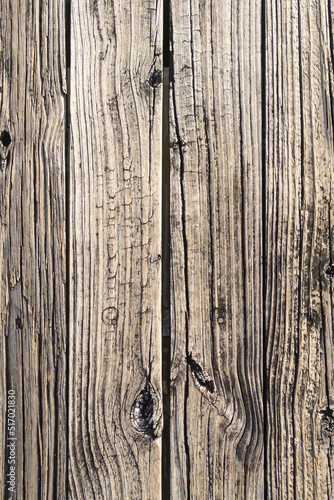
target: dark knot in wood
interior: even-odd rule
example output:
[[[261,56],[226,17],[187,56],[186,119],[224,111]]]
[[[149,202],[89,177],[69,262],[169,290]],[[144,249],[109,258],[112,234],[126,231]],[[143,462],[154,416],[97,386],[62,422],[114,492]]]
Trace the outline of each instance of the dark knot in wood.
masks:
[[[324,410],[321,410],[320,413],[322,414],[321,421],[321,427],[322,431],[325,435],[330,437],[334,436],[334,409],[332,409],[328,407]]]
[[[1,134],[0,137],[0,141],[2,144],[4,148],[8,148],[11,142],[11,137],[8,131],[4,130]]]
[[[110,326],[116,326],[118,321],[119,313],[118,309],[114,307],[109,307],[105,309],[104,309],[102,313],[102,321],[105,325]]]
[[[334,265],[332,264],[330,264],[326,266],[324,272],[326,278],[329,279],[333,280],[334,278]]]
[[[0,152],[1,162],[0,167],[2,171],[6,168],[6,165],[9,158],[10,150],[12,146],[12,140],[10,135],[8,131],[7,130],[3,130],[0,135]]]
[[[137,396],[134,401],[131,410],[131,418],[132,424],[136,431],[153,439],[160,437],[162,432],[162,419],[161,398],[157,393],[151,383],[147,379],[145,387]]]
[[[16,328],[18,329],[22,329],[23,327],[23,323],[21,319],[22,318],[17,317],[16,320]]]
[[[149,78],[149,83],[151,87],[155,88],[159,86],[162,82],[162,71],[158,69],[155,69],[151,74]]]

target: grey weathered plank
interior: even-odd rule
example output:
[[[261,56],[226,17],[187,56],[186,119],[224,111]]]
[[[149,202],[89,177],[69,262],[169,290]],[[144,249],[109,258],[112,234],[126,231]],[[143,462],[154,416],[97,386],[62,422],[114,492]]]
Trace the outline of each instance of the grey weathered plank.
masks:
[[[70,305],[69,488],[70,498],[160,499],[161,494],[161,427],[162,403],[161,368],[161,150],[162,96],[162,3],[150,1],[113,2],[73,0],[71,10],[71,58],[70,81],[71,144],[70,179]],[[140,422],[140,406],[145,396],[145,406],[152,404],[152,421]]]
[[[15,390],[15,493],[10,497],[21,499],[54,498],[66,498],[67,467],[66,420],[66,393],[65,234],[65,116],[66,68],[64,43],[64,0],[10,2],[0,0],[0,255],[1,270],[0,289],[0,315],[1,321],[0,354],[0,449],[0,499],[11,495],[6,486],[8,458],[7,399],[8,390]]]
[[[323,0],[315,2],[279,0],[274,2],[266,1],[266,102],[266,173],[267,263],[266,310],[268,398],[267,478],[269,498],[324,499],[334,498],[333,427],[334,418],[333,325],[333,277],[324,271],[334,264],[333,215],[333,94],[333,4]]]
[[[183,2],[171,1],[173,49],[173,68],[170,103],[171,107],[171,398],[171,499],[223,499],[263,498],[263,432],[262,373],[262,153],[261,108],[261,2],[257,0],[243,2],[187,0]]]

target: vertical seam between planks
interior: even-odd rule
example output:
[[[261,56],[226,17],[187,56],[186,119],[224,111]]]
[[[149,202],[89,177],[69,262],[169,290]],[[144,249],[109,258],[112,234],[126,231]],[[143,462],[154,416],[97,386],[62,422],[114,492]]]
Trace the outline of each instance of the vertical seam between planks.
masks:
[[[261,89],[262,123],[262,284],[263,288],[262,293],[262,309],[263,361],[263,410],[264,450],[264,499],[269,498],[268,493],[268,427],[268,411],[267,407],[268,401],[267,358],[267,343],[266,312],[267,276],[267,243],[266,239],[267,235],[267,194],[266,171],[266,158],[267,154],[266,145],[266,108],[267,104],[266,93],[266,0],[262,0],[261,5]]]
[[[162,114],[162,143],[161,152],[162,156],[161,163],[162,173],[161,236],[162,270],[161,302],[162,340],[161,348],[162,368],[163,406],[164,422],[162,435],[161,474],[161,481],[162,489],[161,496],[162,500],[170,500],[170,453],[170,356],[171,348],[170,325],[170,254],[169,250],[170,246],[170,170],[169,105],[169,59],[170,27],[170,0],[163,0],[163,91]]]
[[[70,314],[69,303],[70,305],[70,91],[71,87],[70,83],[70,74],[71,24],[71,0],[65,0],[65,25],[66,47],[66,68],[67,92],[65,110],[65,215],[65,229],[66,233],[65,244],[65,255],[66,261],[65,265],[66,271],[66,289],[65,293],[66,315],[66,399],[66,409],[67,413],[66,418],[66,463],[65,468],[67,477],[65,488],[66,498],[70,497],[69,496],[69,410],[69,358],[70,354],[69,349],[69,336]]]
[[[170,263],[170,155],[169,118],[169,95],[170,37],[170,0],[163,0],[163,92],[162,115],[162,146],[161,150],[162,158],[161,164],[162,172],[162,222],[161,226],[162,260],[162,271],[161,304],[162,314],[161,318],[162,324],[162,371],[163,405],[164,421],[162,437],[161,478],[162,491],[161,496],[162,500],[170,500],[170,484],[171,480],[170,467],[170,394],[170,355],[171,351],[170,318],[171,301],[170,294],[170,276],[171,274]]]

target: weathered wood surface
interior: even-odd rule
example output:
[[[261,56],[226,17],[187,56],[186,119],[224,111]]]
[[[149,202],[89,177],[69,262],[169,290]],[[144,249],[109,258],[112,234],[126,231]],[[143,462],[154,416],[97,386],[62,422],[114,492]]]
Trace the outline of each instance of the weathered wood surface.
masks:
[[[29,2],[24,0],[12,2],[0,0],[0,234],[0,315],[1,323],[0,346],[0,423],[0,498],[34,499],[41,498],[66,498],[67,471],[66,412],[66,387],[65,240],[65,115],[66,69],[64,41],[64,0],[37,1]],[[10,437],[15,437],[15,494],[9,491],[8,465]],[[8,436],[8,419],[8,391],[15,391],[15,425],[14,436]]]
[[[164,435],[165,452],[170,445],[170,499],[332,499],[334,495],[333,439],[334,435],[333,304],[334,269],[333,190],[334,86],[334,8],[331,1],[249,0],[245,2],[222,0],[171,0],[172,65],[170,69],[171,243],[170,290],[171,312],[171,395],[170,436]],[[161,304],[165,310],[164,334],[168,335],[169,294],[161,301],[162,242],[168,240],[168,223],[162,240],[162,41],[162,2],[71,0],[69,90],[66,81],[64,0],[6,2],[0,0],[0,320],[0,395],[2,403],[0,417],[0,499],[8,498],[8,390],[15,390],[15,498],[93,498],[161,500],[161,474],[168,481],[168,467],[162,472],[162,356],[170,351],[168,336],[161,346]],[[69,183],[65,193],[65,117],[70,124]],[[168,362],[165,358],[164,392],[168,394]]]
[[[162,410],[161,357],[161,149],[162,101],[162,2],[134,0],[125,3],[118,0],[113,2],[73,0],[71,14],[70,112],[71,116],[70,193],[70,283],[69,494],[69,498],[159,499],[161,495],[161,444]]]
[[[267,264],[266,308],[268,404],[267,464],[268,498],[321,499],[334,499],[334,464],[333,447],[334,425],[333,316],[334,235],[333,230],[333,126],[334,112],[333,105],[334,85],[333,62],[333,4],[324,0],[292,2],[288,0],[266,2],[266,134],[266,174]]]
[[[182,2],[171,0],[173,66],[170,102],[171,136],[171,441],[171,499],[263,499],[263,400],[262,369],[263,361],[262,258],[262,163],[261,94],[261,2],[257,0],[242,2],[189,0]]]

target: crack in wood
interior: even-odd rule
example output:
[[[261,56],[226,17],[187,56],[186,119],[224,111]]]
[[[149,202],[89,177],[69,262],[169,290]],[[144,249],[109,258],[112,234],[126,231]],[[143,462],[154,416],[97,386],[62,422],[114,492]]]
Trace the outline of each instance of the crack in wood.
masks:
[[[214,382],[208,374],[201,366],[197,361],[192,358],[192,353],[187,353],[187,362],[190,367],[192,376],[196,387],[211,403],[215,403],[216,399],[217,399],[216,390]]]

